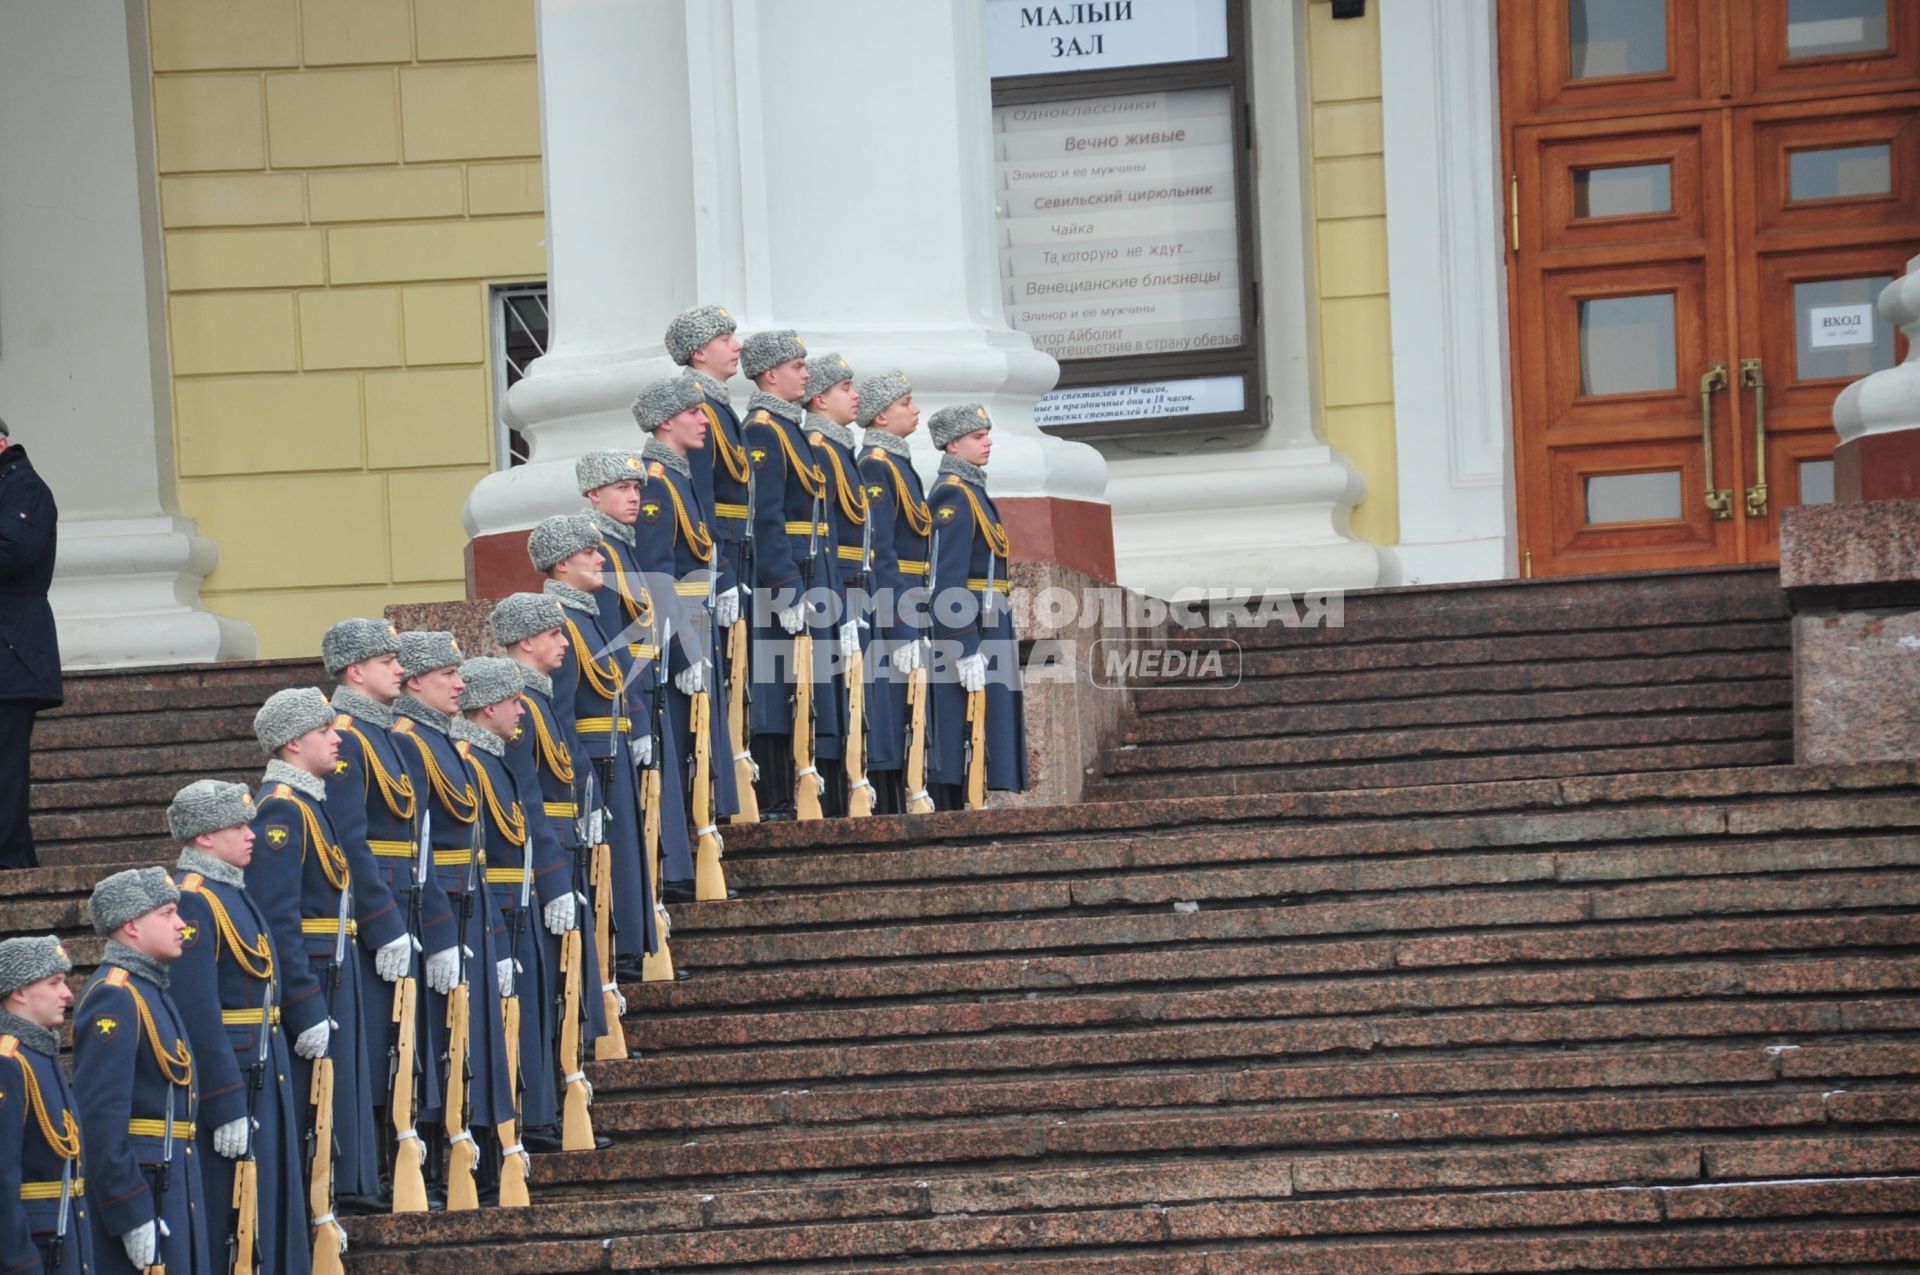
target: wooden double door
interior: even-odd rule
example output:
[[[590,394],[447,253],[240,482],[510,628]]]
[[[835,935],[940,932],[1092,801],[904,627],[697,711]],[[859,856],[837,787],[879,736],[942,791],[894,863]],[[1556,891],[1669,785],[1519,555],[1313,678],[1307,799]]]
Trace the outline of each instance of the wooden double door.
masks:
[[[1519,536],[1528,570],[1541,575],[1773,561],[1781,508],[1832,499],[1832,403],[1845,384],[1905,357],[1903,337],[1874,310],[1877,296],[1920,248],[1920,0],[1501,0],[1502,127],[1509,184],[1509,278]]]

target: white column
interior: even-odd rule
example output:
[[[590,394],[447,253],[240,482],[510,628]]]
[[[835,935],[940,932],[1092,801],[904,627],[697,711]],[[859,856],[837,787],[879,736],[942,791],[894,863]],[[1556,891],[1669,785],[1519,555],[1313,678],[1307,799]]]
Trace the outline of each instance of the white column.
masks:
[[[1121,584],[1163,598],[1181,589],[1363,588],[1380,582],[1381,551],[1350,534],[1346,519],[1367,490],[1364,477],[1316,432],[1309,163],[1304,117],[1304,4],[1255,2],[1251,6],[1257,177],[1255,194],[1261,249],[1263,355],[1270,425],[1249,438],[1184,437],[1101,444],[1111,467],[1108,495],[1114,509],[1116,557]]]
[[[1497,41],[1493,0],[1379,0],[1388,244],[1401,540],[1392,551],[1400,583],[1426,583],[1503,578],[1515,571],[1509,451],[1511,412],[1507,343],[1503,190],[1499,165]]]
[[[0,173],[0,345],[0,398],[8,421],[62,508],[53,598],[63,662],[69,668],[250,658],[257,648],[249,626],[208,613],[198,592],[218,554],[175,506],[165,317],[144,0],[88,0],[78,3],[0,5]]]
[[[693,303],[726,303],[745,331],[792,326],[815,352],[840,351],[861,375],[896,368],[906,371],[925,410],[968,399],[986,402],[997,424],[994,494],[1102,500],[1106,467],[1095,450],[1041,435],[1031,407],[1056,379],[1058,365],[1005,325],[997,304],[990,100],[983,7],[969,0],[654,0],[542,0],[538,17],[554,334],[549,353],[508,396],[507,413],[533,442],[532,464],[482,480],[467,504],[468,531],[476,537],[516,530],[578,502],[570,462],[590,448],[636,444],[627,405],[641,384],[675,371],[660,343],[670,317]]]
[[[1920,431],[1920,254],[1908,259],[1905,273],[1888,285],[1876,299],[1879,316],[1905,333],[1909,347],[1907,358],[1893,367],[1872,373],[1846,387],[1836,401],[1832,417],[1842,448],[1870,437]]]

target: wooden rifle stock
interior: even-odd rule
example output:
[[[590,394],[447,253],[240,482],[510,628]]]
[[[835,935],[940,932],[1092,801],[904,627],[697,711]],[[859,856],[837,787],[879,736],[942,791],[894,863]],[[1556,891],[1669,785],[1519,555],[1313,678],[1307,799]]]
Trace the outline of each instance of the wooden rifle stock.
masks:
[[[258,1221],[258,1190],[257,1163],[250,1155],[235,1162],[232,1204],[236,1212],[233,1275],[255,1275],[256,1267],[255,1255]]]
[[[468,983],[461,981],[447,995],[448,1073],[445,1091],[443,1123],[449,1138],[447,1177],[447,1210],[452,1211],[474,1210],[479,1206],[475,1172],[478,1166],[479,1152],[467,1126],[470,1010]]]
[[[811,635],[803,628],[792,640],[795,693],[792,726],[792,753],[795,770],[795,804],[797,820],[817,820],[823,817],[820,795],[821,785],[815,768],[813,706],[813,656]]]
[[[712,748],[712,696],[703,692],[692,697],[690,709],[692,730],[695,740],[695,761],[691,807],[693,822],[699,832],[696,850],[696,899],[703,901],[725,900],[728,896],[728,887],[721,859],[721,843],[714,825],[714,782]]]
[[[966,712],[966,718],[970,728],[970,745],[966,775],[966,801],[969,809],[978,810],[985,807],[986,757],[986,741],[985,737],[987,710],[986,691],[982,690],[968,693]]]
[[[747,620],[743,617],[730,627],[727,645],[727,663],[733,678],[729,688],[728,718],[731,740],[741,755],[733,761],[739,810],[730,820],[736,823],[756,823],[761,820],[754,784],[754,764],[747,754],[748,728],[746,703],[748,682],[750,677]]]
[[[392,1181],[393,1213],[425,1212],[429,1209],[423,1172],[424,1148],[415,1131],[415,1080],[418,1044],[418,980],[407,976],[395,983],[393,1020],[397,1026],[397,1056],[390,1113],[396,1136]]]
[[[910,737],[904,783],[908,791],[907,808],[910,814],[925,814],[934,812],[934,805],[927,791],[926,769],[927,743],[927,707],[929,688],[928,670],[923,666],[914,669],[909,678],[907,693],[910,723]]]
[[[661,789],[661,770],[658,765],[646,772],[644,783],[644,815],[642,853],[647,864],[652,892],[649,904],[654,907],[659,921],[657,950],[643,957],[642,982],[675,981],[675,974],[668,942],[666,912],[660,901]]]
[[[309,1179],[309,1217],[331,1219],[333,1210],[334,1098],[334,1062],[329,1056],[313,1060],[310,1097],[314,1112],[313,1124],[314,1150]],[[341,1275],[340,1228],[336,1220],[315,1223],[311,1264],[314,1275]]]
[[[514,1118],[499,1123],[497,1134],[503,1153],[498,1194],[498,1206],[509,1208],[528,1207],[530,1203],[527,1181],[528,1158],[524,1150],[507,1151],[518,1146],[518,1119]],[[520,1109],[521,1011],[520,999],[517,995],[501,998],[501,1005],[512,1107],[516,1115]]]
[[[848,814],[852,817],[871,816],[874,812],[873,788],[867,780],[866,767],[865,696],[865,673],[863,653],[856,651],[847,666],[846,679],[848,690],[848,729],[844,760],[849,783]]]
[[[570,1077],[566,1082],[563,1107],[562,1146],[566,1151],[589,1150],[595,1146],[581,1055],[582,1018],[586,992],[582,934],[577,925],[561,937],[560,970],[563,982],[563,1014],[559,1039],[559,1063],[563,1076]]]

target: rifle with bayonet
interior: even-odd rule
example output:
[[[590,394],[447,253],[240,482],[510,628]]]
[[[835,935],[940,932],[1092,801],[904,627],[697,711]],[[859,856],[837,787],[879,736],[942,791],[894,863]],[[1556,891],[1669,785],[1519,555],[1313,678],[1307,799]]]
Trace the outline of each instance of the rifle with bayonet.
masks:
[[[747,483],[747,517],[736,573],[736,587],[743,591],[740,614],[727,633],[727,664],[733,680],[729,686],[728,720],[734,752],[733,762],[739,809],[731,822],[756,824],[760,818],[755,782],[760,777],[751,756],[748,708],[751,697],[751,618],[755,548],[754,527],[755,473],[750,466]]]
[[[966,801],[968,809],[979,810],[985,807],[987,699],[984,684],[981,689],[967,693],[966,717],[970,730],[966,775]],[[984,643],[992,617],[995,592],[997,560],[989,545],[987,576],[982,598],[979,627],[984,660]]]
[[[523,1086],[520,1071],[522,1057],[520,1032],[522,1011],[517,979],[522,970],[517,956],[526,930],[531,902],[533,840],[531,831],[521,847],[523,861],[519,886],[518,906],[509,917],[510,990],[501,996],[501,1011],[512,1115],[498,1124],[496,1131],[502,1152],[498,1200],[499,1207],[529,1207],[530,1199],[527,1185],[530,1174],[530,1158],[517,1136]]]
[[[844,762],[849,785],[847,814],[853,817],[871,816],[874,811],[874,788],[866,773],[866,697],[864,651],[858,640],[847,664],[845,675],[848,692],[848,718]],[[849,614],[844,622],[855,625],[856,640],[862,620],[853,605],[855,598],[865,601],[871,584],[873,518],[870,509],[863,523],[860,567],[846,593],[849,603]],[[857,467],[853,475],[858,480]]]
[[[722,861],[723,846],[715,817],[715,795],[712,748],[712,694],[704,687],[690,698],[689,718],[695,749],[691,778],[690,809],[696,832],[695,869],[695,897],[703,902],[728,899],[728,888]],[[712,640],[717,636],[714,629],[713,592],[717,572],[709,573],[704,614],[708,653],[712,659],[716,677],[722,664]]]
[[[818,773],[815,756],[817,710],[814,698],[813,639],[808,625],[803,593],[802,626],[792,639],[795,688],[792,727],[792,754],[795,767],[795,820],[816,820],[823,817],[821,799],[825,782]],[[817,585],[820,521],[823,514],[824,476],[821,494],[815,496],[810,513],[808,546],[804,583],[807,593]]]
[[[644,811],[641,854],[648,874],[648,902],[655,910],[658,939],[656,950],[643,958],[642,982],[674,981],[676,977],[668,942],[670,918],[660,897],[662,768],[664,761],[664,716],[668,683],[667,672],[667,653],[671,635],[671,621],[663,618],[655,661],[655,689],[649,721],[651,762],[644,772],[642,799]]]
[[[559,968],[562,989],[558,1060],[565,1089],[562,1108],[562,1150],[571,1151],[593,1149],[596,1144],[589,1109],[589,1094],[582,1061],[582,1038],[588,994],[584,942],[585,910],[576,906],[573,924],[561,938]],[[601,814],[594,802],[593,769],[585,766],[584,801],[578,801],[570,887],[579,901],[585,903],[588,869],[586,860],[600,839]],[[609,1020],[610,1030],[617,1028],[617,1020]]]
[[[312,1270],[315,1275],[341,1275],[340,1253],[345,1237],[334,1214],[334,1166],[337,1153],[334,1131],[334,1064],[330,1034],[328,1053],[313,1061],[309,1096],[314,1109],[309,1194],[309,1206],[313,1233]],[[343,881],[340,888],[333,960],[329,968],[326,1011],[329,1024],[333,1021],[334,1002],[345,964],[349,916],[350,882]]]
[[[476,1174],[480,1163],[480,1152],[469,1125],[472,1070],[470,1031],[470,990],[468,962],[472,954],[467,945],[469,924],[474,914],[477,868],[483,842],[481,826],[484,815],[476,811],[467,864],[467,879],[458,910],[457,981],[447,995],[448,1067],[444,1098],[443,1125],[448,1136],[447,1209],[452,1212],[479,1208]]]
[[[916,665],[909,677],[907,695],[910,736],[904,780],[907,791],[907,812],[913,814],[933,813],[935,807],[927,787],[927,748],[930,729],[930,679],[931,641],[921,636],[917,628],[910,641],[926,644]],[[930,534],[927,563],[928,579],[927,595],[929,624],[931,620],[940,533],[936,526]]]
[[[231,1203],[236,1212],[235,1229],[229,1237],[229,1270],[235,1275],[255,1275],[261,1257],[258,1247],[258,1208],[257,1118],[259,1097],[264,1088],[270,1067],[272,1021],[273,979],[264,979],[259,1030],[259,1049],[249,1070],[247,1104],[247,1146],[245,1154],[235,1163]]]
[[[421,1066],[419,1055],[419,977],[411,972],[395,983],[393,999],[394,1044],[389,1109],[395,1136],[392,1175],[392,1212],[397,1213],[425,1212],[429,1208],[424,1177],[426,1150],[414,1124]],[[423,799],[412,874],[409,935],[418,936],[423,930],[423,897],[431,861],[431,813]],[[417,936],[412,943],[418,949]]]

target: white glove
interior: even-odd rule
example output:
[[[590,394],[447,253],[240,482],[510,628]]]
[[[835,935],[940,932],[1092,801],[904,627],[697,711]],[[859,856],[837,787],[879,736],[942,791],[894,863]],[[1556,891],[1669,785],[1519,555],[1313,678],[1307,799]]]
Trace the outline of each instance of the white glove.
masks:
[[[426,980],[430,989],[443,995],[450,992],[459,980],[459,956],[456,948],[450,947],[428,956],[425,969]]]
[[[348,1237],[344,1229],[336,1221],[332,1224],[338,1243],[338,1252],[343,1255],[348,1251],[349,1244]]]
[[[617,982],[603,984],[603,991],[612,993],[618,1014],[624,1016],[628,1009],[628,1003]],[[587,1093],[591,1096],[591,1087],[589,1082]]]
[[[154,1264],[156,1256],[157,1238],[155,1222],[149,1221],[120,1237],[131,1265],[137,1270],[143,1271]]]
[[[958,670],[963,689],[969,693],[984,690],[986,682],[986,671],[985,656],[983,652],[977,652],[972,655],[964,657],[959,661]]]
[[[499,995],[504,998],[514,995],[515,971],[516,962],[512,957],[500,959],[496,963],[496,981]]]
[[[219,1126],[214,1130],[214,1148],[219,1155],[229,1159],[237,1159],[245,1153],[248,1143],[248,1118],[240,1117]]]
[[[849,663],[857,657],[861,650],[860,623],[857,619],[847,621],[841,626],[839,634],[840,651],[843,660]]]
[[[714,610],[714,622],[717,629],[722,630],[730,629],[740,618],[741,610],[741,599],[739,590],[729,589],[716,595]]]
[[[705,692],[707,688],[706,675],[708,664],[707,659],[700,659],[675,676],[675,684],[681,693],[691,697]]]
[[[640,768],[652,765],[653,741],[651,735],[645,735],[632,740],[630,745],[635,766]]]
[[[911,673],[921,667],[923,663],[921,643],[919,639],[909,639],[894,649],[891,656],[892,666],[901,673]]]
[[[331,1026],[328,1020],[323,1019],[299,1034],[294,1043],[294,1050],[300,1057],[311,1060],[323,1057],[327,1052],[330,1040]]]
[[[379,947],[374,954],[376,973],[381,979],[390,983],[399,981],[408,971],[412,949],[412,944],[409,935],[403,935]]]
[[[778,621],[782,629],[790,635],[799,634],[804,626],[806,608],[804,603],[799,603],[778,613]]]
[[[548,902],[543,909],[543,920],[550,933],[557,936],[566,934],[575,928],[577,913],[576,897],[571,891]]]

